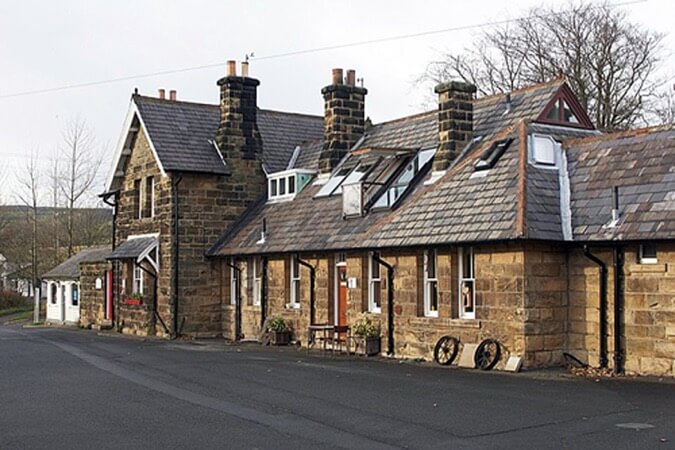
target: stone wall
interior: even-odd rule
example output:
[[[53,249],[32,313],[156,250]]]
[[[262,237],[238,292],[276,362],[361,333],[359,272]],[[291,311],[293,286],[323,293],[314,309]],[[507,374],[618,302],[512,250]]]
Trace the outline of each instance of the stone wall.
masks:
[[[110,264],[106,262],[94,262],[90,263],[80,263],[80,327],[89,328],[95,324],[100,325],[106,323],[105,314],[105,278],[106,272],[110,270]],[[97,290],[96,285],[96,279],[100,279],[101,288]]]
[[[675,244],[657,244],[657,264],[639,264],[637,245],[627,246],[625,250],[623,331],[622,336],[624,356],[624,366],[626,373],[675,376]],[[599,271],[596,265],[587,259],[579,249],[570,253],[570,294],[568,351],[583,361],[597,367],[599,359]],[[614,367],[614,308],[613,271],[611,250],[593,248],[592,252],[608,265],[608,345],[609,367]]]
[[[458,318],[458,257],[456,248],[439,249],[438,254],[439,301],[439,318],[424,317],[421,306],[422,251],[383,252],[381,258],[395,266],[394,288],[395,292],[395,351],[397,357],[432,359],[434,346],[442,335],[456,336],[464,343],[477,343],[488,337],[497,339],[503,346],[502,366],[509,353],[523,355],[525,351],[524,274],[524,259],[522,247],[515,245],[477,247],[475,250],[476,290],[477,311],[475,320]],[[306,344],[310,313],[309,298],[309,270],[301,267],[301,300],[299,309],[289,308],[289,257],[270,259],[268,268],[269,282],[268,316],[282,316],[293,325],[296,340]],[[347,290],[347,319],[350,326],[366,315],[382,328],[382,347],[385,352],[387,347],[387,300],[386,270],[382,267],[382,303],[381,314],[367,312],[367,254],[360,252],[346,254],[347,276],[357,280],[356,288]],[[313,255],[301,255],[303,259],[316,267],[316,323],[334,323],[334,255],[317,254]],[[222,292],[229,300],[229,288]],[[247,311],[243,310],[245,323]]]

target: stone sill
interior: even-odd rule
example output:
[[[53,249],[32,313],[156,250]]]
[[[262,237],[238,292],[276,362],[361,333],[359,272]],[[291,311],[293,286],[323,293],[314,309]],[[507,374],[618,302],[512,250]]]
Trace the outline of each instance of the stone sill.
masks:
[[[666,273],[668,270],[667,264],[633,264],[628,266],[628,271],[632,273]]]
[[[481,328],[481,321],[473,319],[449,318],[416,317],[410,319],[410,325],[417,325],[421,326],[432,325],[442,325],[455,328],[466,328],[477,329]]]

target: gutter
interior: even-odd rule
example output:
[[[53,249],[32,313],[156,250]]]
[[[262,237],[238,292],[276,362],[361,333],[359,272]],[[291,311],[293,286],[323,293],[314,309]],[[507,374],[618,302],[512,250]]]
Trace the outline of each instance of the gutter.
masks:
[[[179,274],[179,233],[180,229],[179,224],[179,207],[178,188],[183,176],[179,175],[173,178],[172,183],[173,211],[172,258],[172,303],[171,307],[172,311],[172,330],[171,339],[175,339],[179,336],[178,323],[178,305],[179,301],[178,294],[179,284],[178,280]]]
[[[394,337],[394,289],[393,285],[394,281],[394,266],[383,260],[375,253],[373,253],[373,259],[379,264],[383,266],[387,269],[387,329],[388,339],[387,356],[394,356],[395,352]]]
[[[262,264],[262,272],[261,276],[262,280],[261,305],[261,319],[260,324],[261,330],[261,334],[265,332],[265,324],[267,316],[268,285],[268,258],[263,256],[261,260]]]
[[[607,348],[607,288],[608,274],[607,265],[600,259],[591,253],[589,248],[586,244],[584,247],[584,255],[590,260],[599,266],[600,271],[599,296],[599,364],[600,368],[606,368],[608,363]]]
[[[623,373],[623,361],[622,338],[621,338],[623,323],[624,287],[624,249],[618,245],[613,247],[614,290],[614,373],[619,374]]]
[[[315,267],[311,265],[307,262],[301,259],[299,255],[296,255],[296,259],[299,265],[306,267],[310,270],[310,325],[315,324],[315,306],[316,298],[315,293],[316,275],[316,271]]]
[[[116,247],[116,231],[117,229],[116,224],[119,196],[120,193],[118,189],[117,191],[104,193],[99,196],[103,202],[113,208],[112,233],[111,246],[111,250],[114,251]],[[115,298],[110,300],[115,302],[115,305],[112,309],[112,315],[111,319],[115,325],[115,329],[121,332],[119,321],[119,314],[120,302],[119,293],[116,293],[117,289],[112,288],[112,294]],[[113,286],[118,285],[119,283],[119,263],[113,260],[112,265]],[[110,197],[114,198],[111,203]]]

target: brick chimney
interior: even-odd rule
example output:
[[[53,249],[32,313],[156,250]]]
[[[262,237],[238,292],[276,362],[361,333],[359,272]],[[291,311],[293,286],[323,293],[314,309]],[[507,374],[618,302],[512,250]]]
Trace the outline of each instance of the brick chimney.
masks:
[[[476,86],[465,82],[452,81],[436,85],[435,90],[439,97],[438,121],[439,127],[439,147],[434,157],[432,171],[437,172],[445,171],[462,150],[473,139],[473,103]]]
[[[262,141],[257,125],[257,87],[260,83],[259,80],[245,76],[236,76],[236,61],[228,61],[228,75],[217,81],[217,85],[220,86],[220,122],[216,134],[215,140],[225,159],[238,158],[262,161]]]
[[[356,78],[355,71],[348,69],[345,81],[343,77],[343,70],[338,68],[332,70],[332,83],[322,89],[325,105],[323,146],[319,159],[319,170],[320,174],[330,173],[362,136],[365,128],[365,96],[368,92],[365,88],[356,86]]]

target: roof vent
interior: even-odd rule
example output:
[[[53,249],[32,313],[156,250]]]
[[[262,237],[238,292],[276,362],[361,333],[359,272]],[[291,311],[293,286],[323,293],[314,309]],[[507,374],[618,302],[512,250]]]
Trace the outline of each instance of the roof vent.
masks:
[[[612,189],[612,207],[611,218],[610,222],[603,226],[603,228],[615,228],[618,224],[620,218],[619,207],[619,187],[615,185]]]
[[[260,245],[265,244],[266,240],[267,229],[266,222],[266,218],[263,218],[262,221],[261,238],[255,244]]]

